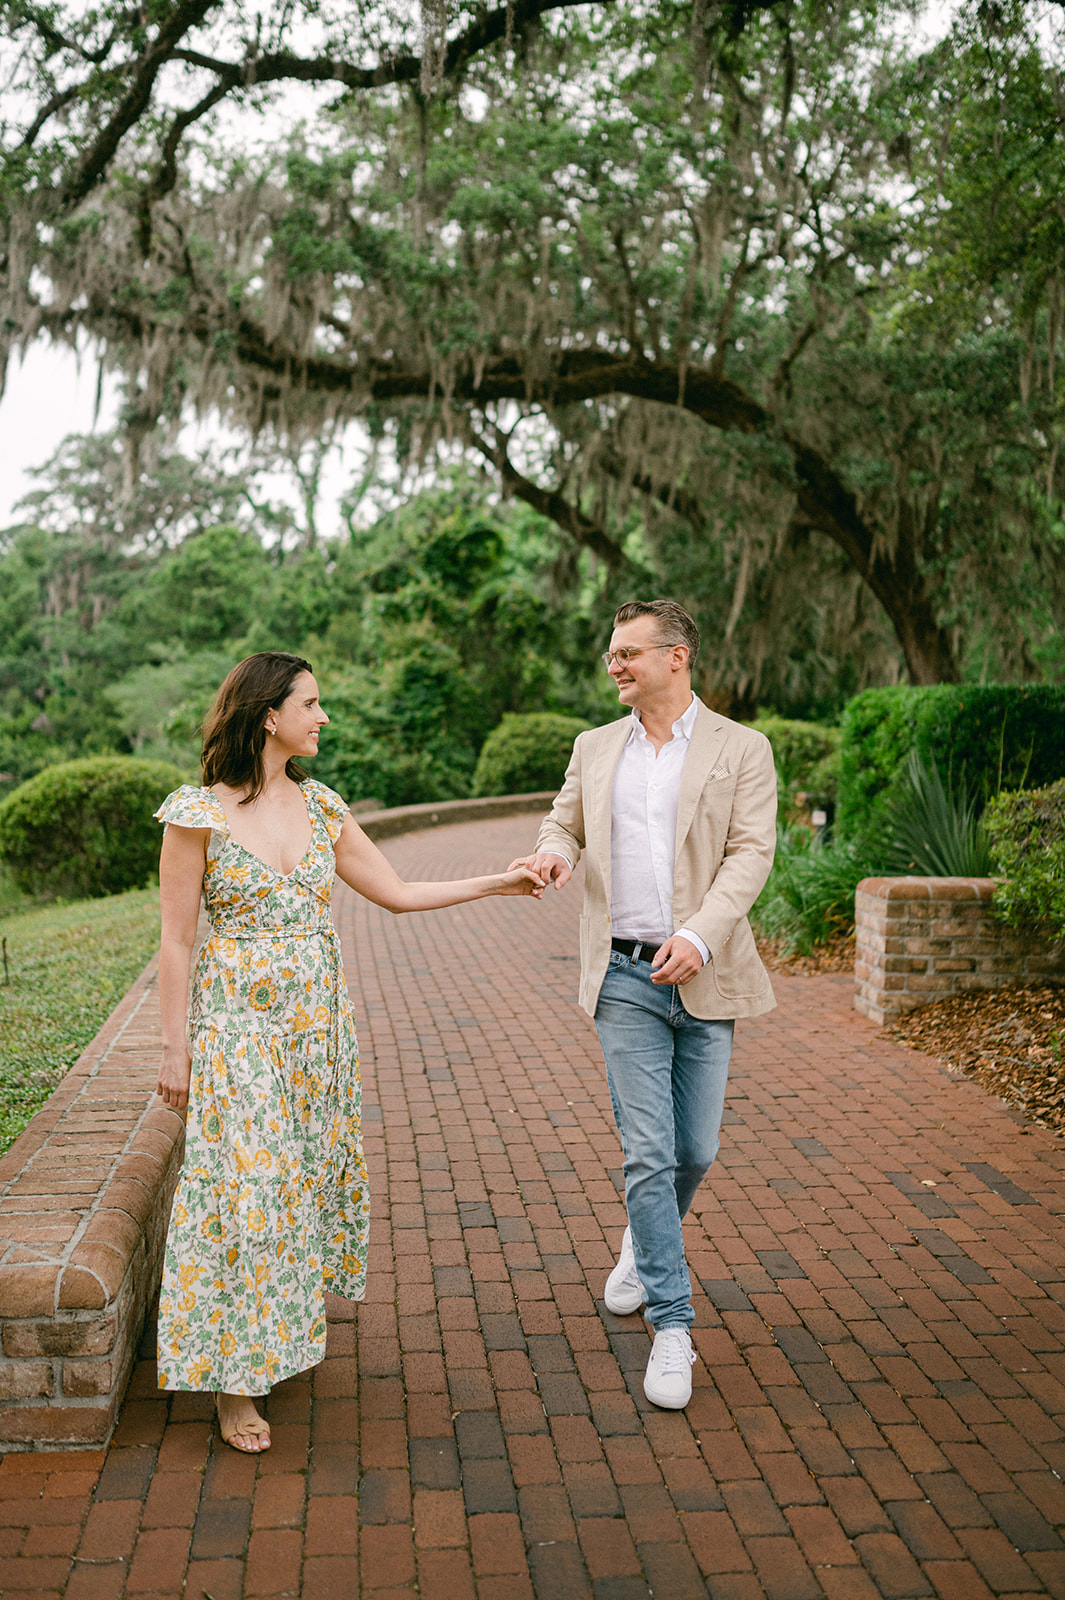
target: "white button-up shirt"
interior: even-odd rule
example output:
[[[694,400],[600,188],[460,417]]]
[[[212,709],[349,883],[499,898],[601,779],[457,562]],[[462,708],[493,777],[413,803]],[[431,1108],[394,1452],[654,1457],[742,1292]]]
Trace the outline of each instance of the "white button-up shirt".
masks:
[[[611,933],[616,937],[660,944],[673,935],[673,897],[677,815],[682,777],[698,712],[698,702],[693,695],[689,708],[672,725],[672,739],[657,752],[647,735],[638,710],[632,711],[630,732],[617,764],[612,794],[611,878]],[[676,930],[697,948],[705,965],[710,953],[703,940],[688,928]]]

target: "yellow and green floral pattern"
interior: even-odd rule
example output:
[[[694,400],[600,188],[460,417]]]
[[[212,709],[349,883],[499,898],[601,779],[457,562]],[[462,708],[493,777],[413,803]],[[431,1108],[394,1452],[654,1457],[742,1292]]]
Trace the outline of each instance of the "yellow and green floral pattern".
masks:
[[[156,814],[165,824],[211,829],[203,894],[212,929],[198,956],[191,984],[189,1030],[192,1072],[185,1155],[167,1237],[158,1326],[159,1387],[168,1390],[215,1390],[252,1396],[322,1360],[326,1350],[325,1290],[359,1301],[364,1297],[370,1196],[361,1140],[361,1099],[356,1032],[330,909],[336,840],[347,808],[338,794],[312,779],[301,784],[313,831],[308,851],[291,873],[283,875],[231,840],[222,806],[209,789],[185,786],[171,794]]]

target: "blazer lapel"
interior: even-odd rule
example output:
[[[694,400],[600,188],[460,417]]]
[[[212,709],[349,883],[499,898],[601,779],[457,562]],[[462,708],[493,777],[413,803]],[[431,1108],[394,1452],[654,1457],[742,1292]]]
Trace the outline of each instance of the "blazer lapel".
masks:
[[[727,737],[727,724],[700,701],[698,713],[684,767],[678,804],[676,835],[675,864],[678,859],[695,815],[697,805],[708,776],[719,759]]]

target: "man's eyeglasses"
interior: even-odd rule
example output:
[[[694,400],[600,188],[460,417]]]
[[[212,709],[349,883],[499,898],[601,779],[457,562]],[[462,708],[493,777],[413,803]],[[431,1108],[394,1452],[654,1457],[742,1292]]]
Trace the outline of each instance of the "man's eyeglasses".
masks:
[[[648,647],[621,647],[603,652],[601,658],[608,670],[615,659],[620,666],[624,666],[637,657],[643,654],[648,649],[673,649],[673,644]]]

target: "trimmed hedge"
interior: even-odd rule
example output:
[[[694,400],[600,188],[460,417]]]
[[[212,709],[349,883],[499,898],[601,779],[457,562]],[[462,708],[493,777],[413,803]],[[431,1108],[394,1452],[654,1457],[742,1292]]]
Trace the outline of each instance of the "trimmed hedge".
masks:
[[[473,796],[489,796],[532,792],[560,788],[576,737],[592,725],[585,720],[551,713],[507,714],[487,738],[481,750],[473,780],[472,791]]]
[[[185,781],[184,774],[170,763],[104,756],[67,762],[47,768],[23,784],[0,803],[0,855],[19,888],[32,895],[81,899],[113,894],[143,886],[157,870],[162,829],[152,815],[169,792]]]
[[[814,802],[834,801],[837,791],[841,729],[821,724],[784,718],[771,713],[760,716],[750,725],[765,735],[771,742],[782,797],[790,800],[796,793],[803,792]]]
[[[999,790],[1045,785],[1065,775],[1065,687],[942,685],[928,687],[900,686],[867,690],[850,701],[843,714],[837,822],[842,833],[852,837],[870,826],[901,783],[908,758],[913,751],[926,767],[937,766],[947,780],[966,785],[981,806]]]
[[[983,819],[1002,881],[996,886],[993,902],[995,913],[1013,927],[1044,929],[1052,939],[1065,938],[1065,778],[1049,786],[1024,792],[1000,794],[989,803]]]

